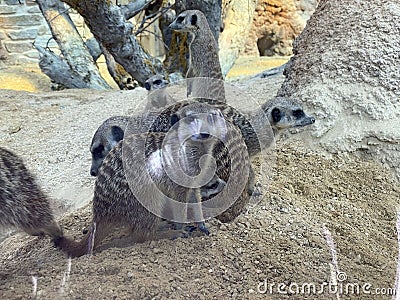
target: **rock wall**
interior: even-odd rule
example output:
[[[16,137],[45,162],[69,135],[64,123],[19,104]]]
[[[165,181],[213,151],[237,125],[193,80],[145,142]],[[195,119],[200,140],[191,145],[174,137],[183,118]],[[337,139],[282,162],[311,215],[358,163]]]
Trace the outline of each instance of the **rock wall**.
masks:
[[[48,27],[41,13],[37,4],[34,0],[0,0],[0,61],[9,64],[14,64],[37,63],[38,55],[38,51],[32,47],[32,42],[35,41],[42,46],[46,46],[51,36]],[[56,47],[56,43],[50,40],[49,47]]]
[[[400,180],[400,26],[400,2],[395,0],[360,1],[348,0],[338,1],[322,0],[304,30],[294,43],[294,56],[285,70],[286,79],[278,94],[285,96],[297,97],[303,100],[306,107],[315,113],[317,120],[313,132],[313,141],[330,152],[338,152],[349,151],[372,157],[395,169]]]
[[[0,64],[13,65],[32,64],[37,64],[39,55],[37,50],[31,45],[34,42],[43,47],[49,46],[53,51],[58,52],[58,46],[53,39],[47,23],[42,15],[38,5],[35,0],[0,0]],[[163,54],[163,48],[162,43],[151,34],[147,33],[143,33],[138,38],[143,46],[154,55],[159,56]],[[85,25],[82,17],[72,10],[68,10],[70,16],[84,40],[92,36],[89,29]],[[129,0],[120,0],[119,4],[126,4]],[[153,25],[149,30],[158,30]],[[99,61],[103,63],[104,59]]]
[[[246,43],[245,53],[251,55],[271,56],[276,55],[282,55],[287,56],[292,54],[292,44],[294,40],[302,31],[307,21],[314,11],[319,1],[320,0],[260,0],[257,5],[255,14],[253,19],[253,27]]]

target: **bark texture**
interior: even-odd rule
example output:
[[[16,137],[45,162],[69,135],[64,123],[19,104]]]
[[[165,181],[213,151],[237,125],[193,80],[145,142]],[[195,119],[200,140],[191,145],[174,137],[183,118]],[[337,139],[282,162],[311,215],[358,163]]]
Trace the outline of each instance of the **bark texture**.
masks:
[[[96,89],[110,89],[110,87],[101,76],[85,44],[76,29],[68,14],[64,4],[57,0],[37,0],[43,15],[50,27],[53,36],[60,48],[63,58],[56,58],[54,53],[49,53],[45,54],[45,49],[37,47],[41,55],[40,65],[44,73],[57,83],[69,88],[81,86]],[[64,77],[68,74],[69,80]],[[66,68],[70,69],[67,72]]]
[[[164,74],[161,62],[157,59],[149,55],[140,45],[132,32],[133,28],[132,24],[126,20],[125,16],[126,12],[119,7],[107,1],[95,1],[85,0],[81,1],[75,0],[62,0],[76,10],[84,19],[97,41],[102,44],[120,65],[134,78],[142,85],[151,76],[156,73]]]

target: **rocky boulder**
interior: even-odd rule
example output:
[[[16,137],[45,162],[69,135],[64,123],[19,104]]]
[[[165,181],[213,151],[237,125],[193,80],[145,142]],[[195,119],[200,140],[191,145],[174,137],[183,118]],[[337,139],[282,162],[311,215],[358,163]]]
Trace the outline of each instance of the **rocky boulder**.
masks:
[[[400,27],[400,4],[397,0],[361,1],[336,1],[322,0],[304,30],[294,43],[294,56],[290,61],[285,71],[286,79],[278,94],[284,96],[298,97],[304,101],[304,105],[310,112],[314,112],[317,118],[313,133],[313,140],[329,152],[354,152],[364,156],[370,156],[393,168],[400,180]]]
[[[307,21],[314,11],[319,1],[317,0],[286,1],[278,0],[263,0],[258,2],[254,17],[252,29],[246,44],[246,54],[265,56],[282,55],[287,56],[292,54],[292,45],[294,40],[301,32],[305,26]]]

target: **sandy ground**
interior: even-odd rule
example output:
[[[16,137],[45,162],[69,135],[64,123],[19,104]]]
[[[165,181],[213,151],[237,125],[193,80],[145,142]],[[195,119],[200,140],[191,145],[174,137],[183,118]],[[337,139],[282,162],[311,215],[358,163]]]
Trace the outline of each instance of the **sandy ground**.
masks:
[[[23,233],[15,233],[0,243],[0,299],[94,299],[306,299],[380,299],[391,299],[377,293],[390,293],[395,283],[397,254],[396,213],[400,197],[400,190],[391,173],[376,163],[351,156],[325,155],[292,138],[277,142],[275,176],[269,187],[265,176],[260,179],[262,200],[232,223],[224,225],[212,219],[208,224],[211,235],[184,239],[149,241],[142,244],[106,244],[92,256],[73,259],[68,273],[68,260],[62,252],[54,248],[49,238],[30,237]],[[23,156],[28,167],[36,174],[41,185],[52,198],[59,222],[67,234],[79,239],[91,218],[90,203],[94,180],[89,176],[90,160],[89,146],[93,133],[103,120],[112,115],[125,114],[139,110],[146,92],[142,89],[121,92],[66,91],[37,94],[0,89],[0,144]],[[282,82],[282,77],[266,80],[257,80],[250,84],[241,83],[241,87],[261,102],[273,97]],[[333,260],[330,243],[331,238],[336,245],[339,276],[332,275]],[[338,295],[326,285],[335,280],[343,290]],[[306,286],[316,286],[316,292],[309,295]],[[299,136],[308,136],[307,130]]]

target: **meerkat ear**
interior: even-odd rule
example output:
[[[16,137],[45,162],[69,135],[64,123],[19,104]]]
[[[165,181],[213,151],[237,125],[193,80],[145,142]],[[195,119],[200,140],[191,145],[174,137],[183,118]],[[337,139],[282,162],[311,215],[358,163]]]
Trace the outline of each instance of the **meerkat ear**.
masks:
[[[112,126],[111,128],[111,132],[114,139],[114,140],[118,142],[118,141],[122,140],[124,136],[124,132],[120,127],[116,126]]]
[[[197,23],[197,15],[195,14],[194,13],[191,17],[191,25],[195,26]]]
[[[150,83],[146,82],[145,82],[144,86],[146,90],[150,91],[151,88]]]
[[[171,123],[171,127],[172,126],[179,121],[179,117],[175,114],[174,113],[171,117],[171,121],[170,119]]]
[[[284,115],[279,108],[275,107],[271,112],[272,119],[274,123],[278,123],[282,118]]]

